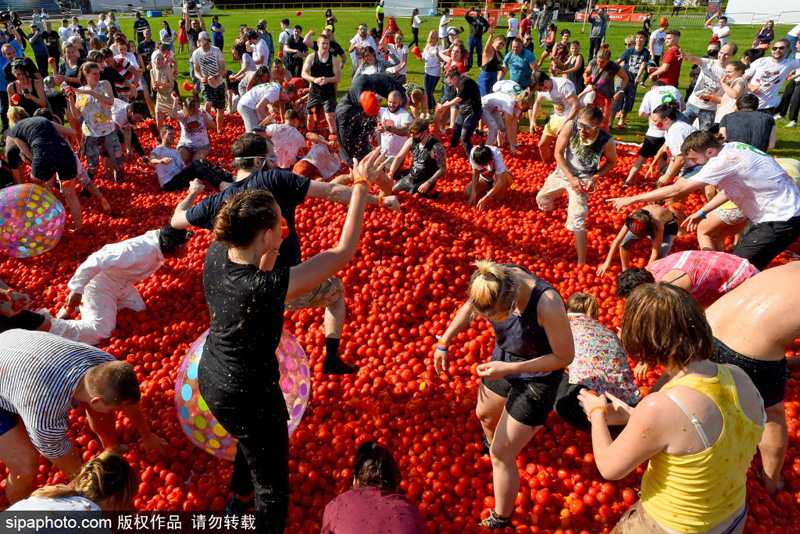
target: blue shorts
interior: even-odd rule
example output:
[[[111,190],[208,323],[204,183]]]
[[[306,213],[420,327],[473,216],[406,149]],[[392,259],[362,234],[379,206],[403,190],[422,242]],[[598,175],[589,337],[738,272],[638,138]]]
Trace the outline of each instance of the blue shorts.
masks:
[[[17,425],[18,421],[18,414],[7,411],[0,407],[0,436],[1,436],[13,429]]]

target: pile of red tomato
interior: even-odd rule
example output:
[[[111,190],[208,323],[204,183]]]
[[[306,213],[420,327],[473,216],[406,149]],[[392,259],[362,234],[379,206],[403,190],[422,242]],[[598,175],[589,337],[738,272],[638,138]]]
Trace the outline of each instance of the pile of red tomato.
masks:
[[[471,532],[494,505],[491,462],[482,452],[480,425],[474,413],[478,380],[474,369],[491,355],[493,336],[489,324],[479,319],[452,342],[447,373],[439,377],[433,372],[432,347],[465,297],[473,260],[483,258],[522,264],[556,286],[565,298],[574,291],[592,292],[601,303],[600,321],[613,328],[621,324],[622,304],[614,295],[616,271],[600,278],[594,274],[625,215],[609,209],[605,199],[634,193],[620,187],[636,155],[621,146],[619,164],[591,196],[589,226],[589,266],[576,266],[572,236],[564,227],[566,202],[549,215],[538,211],[534,196],[551,170],[540,162],[533,137],[521,133],[519,155],[505,160],[515,179],[509,198],[481,213],[463,203],[462,192],[472,173],[461,148],[449,150],[447,176],[435,201],[403,196],[399,212],[369,207],[359,253],[341,274],[347,289],[348,313],[342,347],[344,358],[362,367],[357,375],[332,377],[319,372],[324,349],[323,310],[309,309],[286,314],[285,325],[303,345],[314,369],[313,396],[301,425],[291,437],[290,466],[291,501],[287,533],[318,533],[325,504],[352,484],[352,459],[359,444],[371,439],[393,450],[403,472],[402,490],[419,505],[430,533]],[[176,371],[188,347],[209,324],[200,272],[212,234],[199,230],[184,257],[167,261],[162,270],[138,286],[149,308],[140,314],[122,310],[112,338],[102,348],[134,365],[140,379],[143,409],[155,432],[169,443],[169,454],[146,453],[131,422],[119,415],[116,431],[140,480],[134,506],[141,510],[221,510],[227,502],[232,464],[211,457],[188,442],[177,421],[173,401]],[[553,414],[516,461],[523,476],[509,533],[608,533],[623,512],[637,500],[643,466],[616,483],[602,479],[594,463],[589,435],[570,427]],[[55,250],[37,259],[3,259],[0,277],[33,297],[33,310],[44,306],[55,312],[65,303],[68,279],[82,260],[105,243],[115,242],[167,224],[184,192],[164,193],[158,187],[153,168],[137,162],[129,165],[129,180],[121,186],[102,179],[98,183],[114,207],[115,217],[105,216],[94,200],[84,199],[87,214],[82,233],[66,233]],[[771,498],[755,479],[760,459],[756,458],[749,473],[747,532],[800,532],[800,443],[798,383],[790,379],[787,397],[789,448],[784,470],[785,490]],[[298,226],[305,258],[337,244],[346,208],[323,201],[308,200],[298,213]],[[71,418],[70,435],[87,459],[97,453],[101,446],[78,411]],[[232,116],[233,126],[223,135],[212,134],[213,160],[228,163],[228,148],[242,129]],[[39,483],[63,482],[64,476],[42,458]],[[676,241],[675,250],[697,247],[694,235]],[[699,197],[685,202],[689,214],[700,206]],[[153,139],[143,131],[144,146],[152,146]],[[800,350],[797,341],[786,354]],[[644,243],[637,257],[644,262]],[[0,492],[0,507],[8,503]]]

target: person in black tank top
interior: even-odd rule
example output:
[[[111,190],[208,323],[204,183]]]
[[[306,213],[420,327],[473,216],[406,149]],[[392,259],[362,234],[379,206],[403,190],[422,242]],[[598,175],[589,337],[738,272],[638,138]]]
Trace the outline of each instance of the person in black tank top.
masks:
[[[460,309],[437,344],[434,356],[434,366],[437,373],[447,370],[448,344],[463,330],[468,327],[476,315],[489,320],[495,332],[495,346],[491,361],[478,366],[477,372],[483,379],[478,395],[477,415],[482,425],[491,454],[496,505],[490,516],[480,524],[492,528],[503,528],[509,525],[519,487],[519,477],[515,459],[546,419],[553,407],[560,382],[574,355],[573,339],[564,301],[553,287],[523,267],[512,264],[500,265],[488,260],[475,262],[478,269],[472,276],[469,288],[469,299]]]
[[[302,68],[302,76],[309,84],[310,88],[307,106],[308,115],[307,124],[307,130],[312,131],[316,128],[318,110],[322,108],[325,114],[330,134],[335,134],[336,84],[341,80],[341,64],[330,52],[330,39],[325,35],[319,35],[317,42],[318,50],[307,57]]]
[[[446,152],[442,143],[429,134],[429,121],[425,119],[415,119],[409,127],[409,137],[403,147],[394,159],[389,174],[389,178],[398,177],[391,191],[405,191],[425,197],[432,197],[436,195],[435,191],[436,183],[446,172]],[[398,174],[409,151],[412,155],[412,163],[410,169]]]
[[[480,90],[481,97],[493,92],[492,87],[498,81],[497,77],[497,73],[501,66],[503,61],[503,56],[502,51],[506,41],[506,37],[501,35],[494,38],[495,27],[491,27],[489,31],[491,38],[487,40],[486,44],[483,51],[481,71],[478,82]]]
[[[203,268],[203,283],[210,314],[210,328],[198,369],[198,387],[212,414],[227,432],[238,441],[231,484],[234,495],[226,511],[231,514],[240,515],[255,501],[257,532],[269,534],[283,534],[289,504],[287,411],[280,385],[280,372],[275,354],[282,336],[284,303],[311,290],[346,266],[355,254],[363,225],[364,210],[370,186],[381,172],[387,160],[375,150],[361,162],[358,170],[361,178],[355,182],[339,245],[299,264],[292,266],[276,264],[279,249],[288,232],[284,230],[281,210],[271,193],[263,190],[246,190],[233,195],[224,204],[214,224],[214,242],[210,245]]]

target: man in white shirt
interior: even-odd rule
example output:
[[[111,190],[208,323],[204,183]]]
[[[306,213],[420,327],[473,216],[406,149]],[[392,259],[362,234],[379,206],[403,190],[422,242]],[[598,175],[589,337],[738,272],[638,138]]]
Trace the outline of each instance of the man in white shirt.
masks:
[[[650,35],[649,48],[653,57],[653,61],[657,66],[660,62],[660,59],[663,54],[666,37],[666,33],[665,31],[669,24],[664,16],[661,19],[659,28]]]
[[[168,225],[158,230],[149,231],[142,235],[120,242],[106,245],[91,255],[80,265],[66,286],[71,290],[65,307],[52,322],[50,333],[75,341],[95,345],[110,337],[116,325],[117,312],[121,308],[129,308],[138,312],[146,309],[145,302],[133,285],[148,278],[160,268],[168,257],[178,257],[185,249],[184,245],[192,235],[184,230],[176,230]],[[65,319],[80,305],[81,320]]]
[[[66,19],[62,19],[62,26],[58,28],[58,31],[62,45],[62,47],[66,44],[69,38],[73,36],[72,31],[69,26],[69,21]]]
[[[699,210],[688,217],[684,223],[689,231],[694,231],[701,220],[709,213],[731,199],[753,223],[743,233],[733,253],[748,260],[760,270],[765,269],[773,259],[800,236],[800,191],[794,181],[771,156],[743,143],[720,143],[711,132],[701,131],[689,134],[682,147],[682,153],[694,164],[703,165],[702,169],[692,177],[679,180],[674,184],[632,197],[609,199],[617,210],[633,204],[685,196],[708,185],[714,185],[720,192]]]
[[[735,43],[730,43],[722,46],[716,60],[712,58],[698,58],[684,52],[682,56],[684,60],[701,66],[693,92],[688,99],[685,114],[691,125],[696,118],[699,122],[698,129],[709,130],[713,126],[716,115],[717,104],[711,97],[723,95],[720,81],[731,58],[736,55],[737,47]]]
[[[255,63],[256,67],[262,66],[269,67],[270,53],[266,42],[262,38],[260,34],[255,30],[251,30],[247,35],[247,42],[250,53],[254,63]]]
[[[281,27],[281,32],[279,36],[279,40],[280,52],[283,53],[284,46],[288,39],[292,36],[293,32],[292,28],[291,28],[289,19],[283,19],[280,21]]]
[[[380,143],[381,149],[386,152],[389,156],[396,156],[403,147],[409,136],[409,128],[413,118],[409,112],[402,108],[402,95],[397,91],[392,91],[387,98],[387,107],[382,107],[379,111],[378,117],[379,121],[378,126],[376,131],[381,134]]]
[[[198,47],[191,55],[195,77],[201,81],[201,90],[208,112],[210,107],[214,107],[217,111],[216,116],[217,131],[220,135],[224,132],[225,122],[226,93],[224,81],[226,70],[224,56],[218,48],[211,45],[211,38],[208,32],[202,31],[198,36]]]
[[[727,42],[730,35],[730,28],[727,24],[727,17],[721,16],[716,26],[712,25],[713,17],[708,19],[705,23],[705,27],[712,30],[714,38],[719,41],[721,45],[725,45]]]
[[[750,68],[746,71],[745,76],[749,81],[748,89],[759,97],[759,110],[773,116],[775,107],[779,106],[780,100],[779,92],[790,73],[800,67],[800,59],[790,59],[790,42],[786,39],[779,39],[772,44],[771,52],[773,57],[763,57],[751,63]]]
[[[377,51],[378,47],[372,37],[367,34],[367,26],[364,24],[360,24],[357,33],[350,41],[349,51],[351,55],[353,70],[354,73],[361,64],[363,51],[367,46],[371,47],[373,51]]]

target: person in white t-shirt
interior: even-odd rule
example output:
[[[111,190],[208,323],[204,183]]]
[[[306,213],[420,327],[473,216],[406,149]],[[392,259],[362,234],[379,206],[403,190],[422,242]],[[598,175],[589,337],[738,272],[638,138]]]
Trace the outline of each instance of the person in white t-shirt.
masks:
[[[354,74],[362,62],[361,56],[364,49],[369,46],[374,51],[378,50],[378,47],[372,37],[367,32],[367,26],[364,24],[360,24],[357,33],[350,41],[350,45],[348,50],[350,54],[352,62],[351,63]]]
[[[400,63],[398,65],[387,68],[386,72],[391,74],[402,84],[406,84],[407,71],[409,56],[409,47],[403,44],[404,38],[403,34],[400,31],[394,34],[394,44],[389,44],[389,54],[394,56],[399,59]]]
[[[780,103],[779,93],[786,79],[795,69],[800,68],[800,59],[790,59],[791,50],[790,43],[787,39],[779,39],[772,43],[772,57],[763,57],[751,63],[750,68],[746,71],[745,76],[749,81],[749,90],[759,97],[759,110],[773,115],[774,110]]]
[[[553,113],[544,126],[538,146],[542,160],[546,164],[551,163],[552,153],[551,148],[555,141],[562,126],[567,122],[575,118],[581,107],[573,82],[565,78],[556,77],[552,78],[546,73],[542,71],[532,73],[530,89],[538,92],[538,96],[529,113],[530,123],[534,127],[544,99],[550,101],[553,105]]]
[[[519,19],[516,18],[516,14],[514,11],[510,11],[508,18],[508,27],[506,35],[506,42],[505,53],[507,54],[513,40],[513,39],[517,38],[519,30]]]
[[[685,113],[688,123],[692,124],[696,118],[700,130],[710,130],[715,122],[716,110],[718,105],[713,96],[721,97],[723,93],[721,83],[726,68],[732,57],[736,55],[738,49],[736,43],[728,43],[721,47],[716,60],[711,58],[699,58],[685,52],[681,53],[683,60],[700,66],[700,72],[697,77],[694,89],[688,99]]]
[[[397,155],[403,147],[409,136],[409,128],[413,118],[410,113],[401,107],[403,99],[401,94],[397,91],[393,91],[388,95],[387,102],[387,106],[380,108],[378,115],[379,122],[377,127],[376,132],[380,134],[380,148],[389,155],[393,157]]]
[[[674,102],[679,112],[682,107],[682,94],[677,88],[668,85],[662,80],[653,80],[651,89],[643,96],[639,110],[639,117],[648,117],[648,128],[646,132],[644,141],[638,152],[638,157],[632,166],[622,188],[630,186],[633,179],[640,171],[645,161],[657,155],[664,144],[665,132],[657,127],[658,122],[651,114],[658,106]],[[662,163],[662,156],[657,156],[653,161],[650,169],[658,169]]]
[[[306,133],[306,139],[312,143],[312,146],[302,159],[295,164],[291,172],[295,174],[315,180],[327,181],[341,171],[342,161],[338,154],[339,148],[338,140],[335,135],[331,135],[331,139],[326,139],[319,135],[313,132]],[[348,181],[344,183],[350,183],[351,175],[342,175],[343,179]]]
[[[276,163],[277,167],[283,170],[290,170],[298,161],[298,155],[302,156],[305,152],[306,143],[305,138],[298,130],[300,119],[298,113],[291,109],[286,111],[283,124],[272,124],[265,126],[257,127],[254,131],[261,133],[272,141],[277,159]]]
[[[173,146],[176,135],[175,128],[167,124],[159,130],[163,141],[150,152],[149,163],[155,167],[160,187],[166,191],[174,191],[186,188],[196,178],[222,190],[234,180],[234,176],[223,169],[203,159],[194,160],[186,166],[180,154]]]
[[[449,18],[450,10],[445,8],[439,22],[438,36],[440,40],[442,45],[447,49],[450,45],[448,38],[448,27],[451,21],[450,16]]]
[[[673,102],[657,106],[651,114],[651,119],[659,130],[665,132],[665,143],[659,151],[658,160],[661,154],[667,152],[669,163],[665,173],[658,178],[658,187],[664,187],[673,181],[674,177],[680,175],[685,178],[700,169],[689,168],[687,160],[681,152],[682,142],[691,134],[697,130],[688,123],[679,120],[680,112]]]
[[[517,138],[519,123],[523,113],[529,109],[533,102],[533,95],[526,90],[514,96],[500,92],[487,93],[481,100],[483,111],[482,117],[488,128],[487,144],[499,147],[504,145],[507,138],[512,154],[516,154]]]
[[[208,134],[208,128],[215,125],[214,118],[204,109],[200,105],[196,96],[189,96],[181,103],[180,99],[175,99],[175,105],[170,115],[171,118],[179,123],[181,127],[181,135],[177,145],[177,149],[185,163],[189,164],[192,160],[204,159],[210,153],[210,140]]]
[[[283,112],[283,104],[289,101],[296,93],[296,87],[292,84],[287,84],[285,88],[275,81],[263,84],[257,85],[245,93],[238,101],[237,110],[243,119],[246,132],[250,133],[264,119],[272,116],[276,111],[275,107],[276,103],[279,112]]]
[[[747,260],[761,271],[777,256],[800,236],[800,191],[792,178],[771,156],[743,143],[720,143],[714,135],[705,131],[692,133],[684,142],[681,153],[693,163],[704,167],[691,178],[676,181],[673,185],[631,197],[609,199],[618,210],[636,203],[647,202],[685,196],[692,192],[710,186],[717,188],[720,193],[684,221],[687,231],[694,231],[699,223],[709,213],[729,200],[737,205],[752,224],[741,236],[732,253]]]
[[[727,24],[727,17],[721,16],[716,26],[712,25],[713,16],[705,22],[705,27],[712,30],[714,39],[718,40],[720,44],[724,46],[728,41],[730,34],[730,28]],[[718,16],[721,13],[717,13]]]
[[[270,52],[266,43],[258,32],[252,29],[247,35],[247,49],[250,53],[253,61],[256,67],[261,66],[269,66]]]
[[[654,63],[658,65],[663,54],[666,37],[666,33],[665,31],[668,26],[668,23],[665,17],[662,17],[661,24],[659,28],[650,35],[649,48],[652,54]]]
[[[475,205],[482,212],[492,201],[497,202],[504,200],[513,180],[512,176],[506,167],[500,150],[496,147],[481,144],[472,148],[469,157],[470,163],[473,170],[471,183],[466,187],[464,194],[468,205]]]

